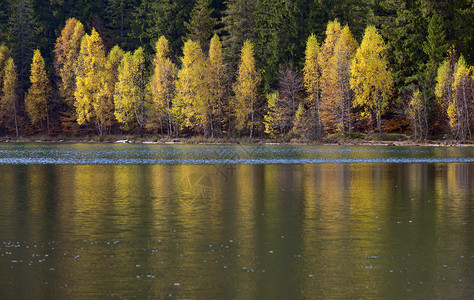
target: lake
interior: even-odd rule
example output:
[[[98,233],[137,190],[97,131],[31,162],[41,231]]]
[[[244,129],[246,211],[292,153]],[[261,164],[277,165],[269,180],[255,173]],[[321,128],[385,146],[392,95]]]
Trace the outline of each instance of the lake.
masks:
[[[147,299],[344,299],[351,298],[388,299],[473,299],[474,293],[474,147],[404,147],[240,145],[54,144],[33,144],[0,144],[0,294],[2,299],[75,299],[130,298]]]

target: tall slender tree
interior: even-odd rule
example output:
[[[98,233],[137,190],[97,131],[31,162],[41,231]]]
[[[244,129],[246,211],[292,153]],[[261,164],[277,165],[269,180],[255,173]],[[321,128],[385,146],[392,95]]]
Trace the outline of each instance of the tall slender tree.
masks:
[[[52,92],[51,84],[45,68],[45,62],[39,49],[34,51],[33,60],[31,66],[31,72],[30,79],[31,85],[27,93],[25,100],[26,111],[31,121],[31,123],[35,125],[39,124],[44,132],[44,127],[43,122],[46,122],[46,128],[49,132],[49,120]]]
[[[151,81],[151,90],[154,109],[160,121],[164,119],[167,124],[169,137],[173,134],[173,123],[171,109],[172,102],[175,96],[176,90],[176,79],[177,67],[171,60],[169,56],[170,49],[169,48],[169,41],[162,35],[156,43],[156,52],[154,60],[154,72]]]
[[[310,127],[305,127],[304,133],[306,137],[315,137],[320,135],[322,130],[321,117],[321,74],[320,49],[319,44],[315,35],[311,34],[308,39],[305,54],[305,62],[303,70],[303,81],[307,96],[305,103],[298,108],[299,112],[297,115],[299,119],[299,124],[307,123]],[[307,117],[309,118],[307,120],[303,119]]]
[[[382,132],[382,122],[381,118],[392,91],[392,75],[388,67],[388,61],[386,57],[386,47],[382,37],[378,32],[376,28],[372,26],[368,26],[364,34],[364,36],[359,48],[358,48],[351,66],[351,76],[350,84],[355,93],[354,103],[365,110],[361,117],[369,120],[375,118],[378,131]]]
[[[0,119],[9,126],[12,122],[13,123],[17,137],[19,137],[18,110],[19,105],[18,84],[18,75],[16,65],[11,57],[6,60],[4,70],[4,74],[1,97],[0,98]]]
[[[253,45],[250,41],[246,41],[242,47],[240,64],[239,65],[237,76],[237,80],[234,85],[234,90],[235,96],[233,100],[233,106],[236,116],[236,129],[239,130],[248,129],[250,137],[253,136],[255,124],[256,106],[258,98],[258,87],[261,81],[261,76],[256,67],[254,54]]]
[[[224,121],[225,123],[225,113],[228,109],[228,103],[225,102],[225,95],[226,91],[225,82],[225,65],[223,60],[222,45],[219,37],[215,34],[211,40],[209,52],[207,74],[206,76],[209,93],[209,98],[210,108],[209,112],[211,120],[211,136],[214,136],[214,132],[217,128],[222,136]]]
[[[104,46],[102,40],[97,31],[93,29],[90,35],[85,35],[81,42],[81,48],[75,70],[76,82],[75,101],[75,105],[77,116],[77,121],[80,125],[92,122],[95,122],[99,135],[103,134],[105,118],[103,107],[103,78],[105,70],[106,59]]]

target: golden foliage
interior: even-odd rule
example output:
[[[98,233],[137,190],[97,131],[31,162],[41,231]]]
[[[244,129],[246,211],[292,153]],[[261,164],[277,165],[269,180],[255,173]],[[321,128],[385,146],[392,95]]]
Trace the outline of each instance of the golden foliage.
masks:
[[[386,47],[382,37],[374,26],[368,26],[365,31],[361,44],[357,51],[351,67],[351,76],[350,84],[355,93],[354,104],[363,108],[362,119],[368,119],[372,120],[375,118],[379,132],[381,132],[381,116],[391,94],[392,86],[392,75],[388,67],[388,61],[385,53]]]
[[[31,72],[30,79],[31,85],[27,93],[25,100],[26,111],[33,125],[34,124],[42,124],[46,119],[48,129],[49,131],[49,117],[48,106],[51,100],[52,94],[52,88],[47,74],[45,68],[45,62],[39,49],[34,51],[33,60],[31,66]]]
[[[241,59],[239,64],[236,83],[234,85],[234,89],[235,97],[232,105],[236,115],[236,130],[249,129],[250,131],[250,137],[252,137],[254,125],[255,107],[258,95],[257,88],[261,80],[261,74],[256,70],[253,45],[248,39],[244,44],[241,51]]]

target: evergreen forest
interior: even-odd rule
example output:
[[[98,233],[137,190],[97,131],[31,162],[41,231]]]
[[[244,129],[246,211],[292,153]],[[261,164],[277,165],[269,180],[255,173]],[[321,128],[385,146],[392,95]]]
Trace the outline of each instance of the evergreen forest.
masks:
[[[0,136],[70,136],[120,134],[147,134],[177,137],[198,135],[208,137],[263,137],[281,139],[319,140],[333,134],[345,140],[363,133],[401,133],[409,135],[416,141],[440,137],[462,141],[474,139],[474,1],[468,0],[157,0],[0,0]]]

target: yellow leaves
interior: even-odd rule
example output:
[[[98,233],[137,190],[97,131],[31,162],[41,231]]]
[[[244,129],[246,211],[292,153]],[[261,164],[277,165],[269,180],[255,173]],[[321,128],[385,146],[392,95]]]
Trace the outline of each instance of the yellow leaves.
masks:
[[[388,62],[385,56],[385,45],[381,36],[373,26],[368,26],[366,30],[360,46],[357,51],[351,67],[351,73],[352,77],[350,81],[351,86],[355,94],[354,104],[361,106],[365,109],[367,114],[376,117],[378,130],[381,131],[381,115],[387,103],[388,98],[391,94],[392,82],[392,75],[388,68]]]
[[[252,43],[248,40],[244,44],[241,51],[241,58],[238,69],[237,77],[237,81],[234,85],[234,90],[235,96],[233,105],[236,115],[237,122],[236,127],[239,130],[250,128],[250,136],[252,136],[253,128],[255,104],[257,97],[257,88],[261,80],[261,77],[255,66],[255,61],[253,47]]]
[[[0,87],[2,92],[0,99],[0,106],[1,112],[3,116],[7,116],[11,114],[16,113],[16,108],[18,100],[17,90],[18,82],[18,77],[17,68],[12,58],[11,57],[6,60],[3,71],[4,74],[3,79],[3,83]]]
[[[127,126],[135,119],[140,127],[143,128],[145,115],[145,81],[144,77],[145,67],[145,59],[143,50],[140,46],[134,53],[128,52],[124,55],[118,70],[118,80],[115,86],[114,105],[115,103],[115,116],[117,121]]]
[[[76,74],[75,72],[77,60],[80,52],[81,42],[85,34],[84,28],[81,22],[74,18],[71,18],[66,21],[66,24],[56,42],[54,50],[55,58],[54,64],[57,76],[60,78],[59,87],[59,91],[61,96],[64,100],[71,108],[74,107],[74,100],[75,102],[74,94],[76,87]]]
[[[101,134],[103,118],[98,112],[100,107],[101,97],[103,90],[103,78],[105,71],[105,65],[106,61],[105,52],[102,40],[96,30],[93,28],[91,35],[86,35],[82,38],[80,51],[75,70],[76,79],[75,104],[77,116],[77,122],[82,125],[96,118],[99,128],[99,133]]]
[[[206,72],[206,60],[199,44],[189,39],[184,45],[182,61],[182,67],[178,73],[176,104],[173,108],[175,116],[182,121],[181,127],[195,128],[199,131],[206,130],[209,123],[209,117],[208,113],[209,103],[208,101],[209,97],[208,90],[205,82]]]
[[[170,58],[167,57],[169,52],[169,41],[162,35],[157,42],[156,47],[156,53],[154,61],[154,73],[150,83],[152,83],[150,87],[152,95],[152,99],[155,111],[159,118],[167,117],[168,125],[169,134],[171,135],[172,128],[171,119],[171,103],[174,98],[176,88],[175,84],[177,68]]]
[[[48,76],[45,69],[45,63],[39,49],[34,51],[34,52],[30,78],[31,85],[26,96],[25,101],[26,111],[32,123],[35,124],[40,123],[48,117],[48,104],[50,101],[52,94],[52,90]]]
[[[318,106],[319,96],[320,88],[321,72],[321,68],[319,60],[320,50],[318,42],[315,35],[311,34],[307,41],[305,55],[305,63],[303,71],[303,78],[304,86],[308,94],[312,106],[313,105]]]

